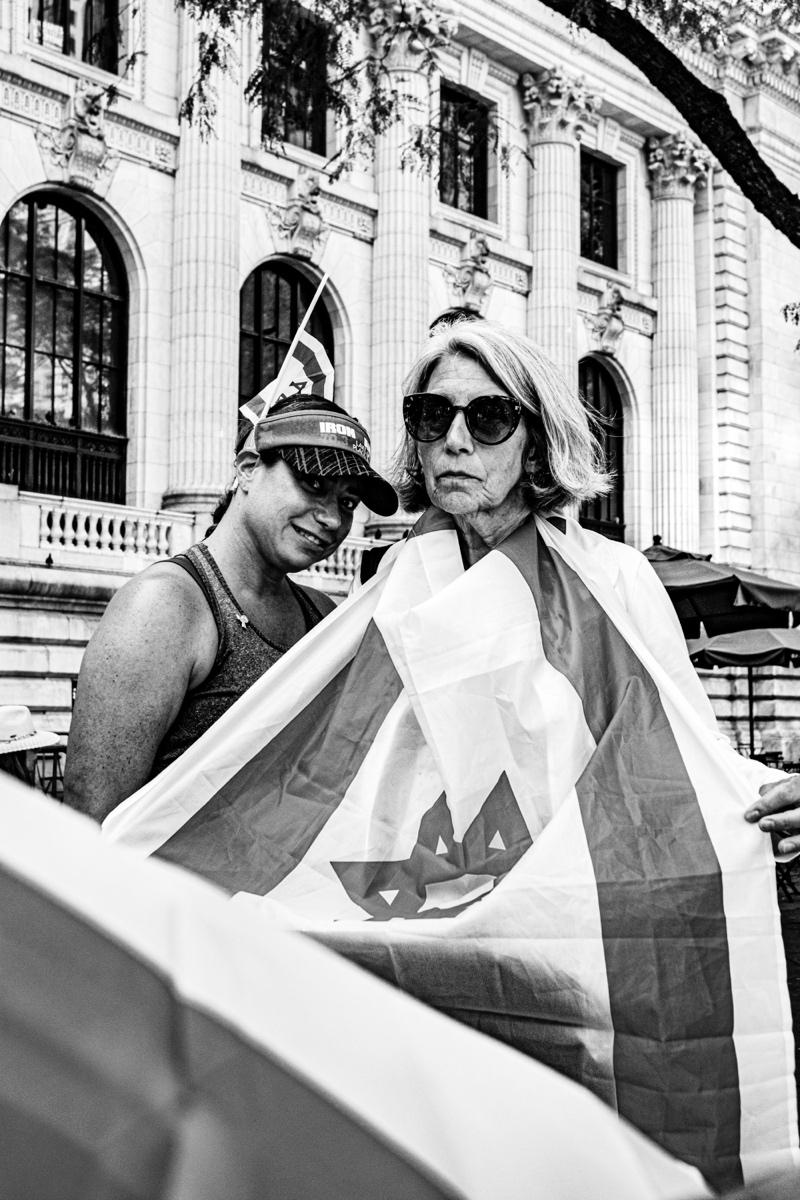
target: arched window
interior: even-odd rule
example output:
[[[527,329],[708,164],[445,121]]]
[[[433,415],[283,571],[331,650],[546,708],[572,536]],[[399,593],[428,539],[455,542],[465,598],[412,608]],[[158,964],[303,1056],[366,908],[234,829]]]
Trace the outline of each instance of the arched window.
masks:
[[[267,383],[274,378],[283,362],[292,339],[314,295],[315,285],[290,265],[282,262],[271,262],[259,266],[245,281],[240,294],[240,337],[239,404],[247,402]],[[320,300],[311,315],[308,330],[321,342],[333,363],[333,333],[329,316]]]
[[[100,221],[76,203],[51,193],[40,193],[15,203],[0,227],[0,478],[23,489],[106,502],[125,502],[127,282],[120,255]]]
[[[592,357],[582,361],[579,366],[579,385],[585,400],[599,422],[599,435],[604,451],[607,468],[614,476],[610,493],[583,504],[580,514],[580,524],[615,540],[624,541],[623,477],[623,415],[621,399],[613,377],[606,367]]]

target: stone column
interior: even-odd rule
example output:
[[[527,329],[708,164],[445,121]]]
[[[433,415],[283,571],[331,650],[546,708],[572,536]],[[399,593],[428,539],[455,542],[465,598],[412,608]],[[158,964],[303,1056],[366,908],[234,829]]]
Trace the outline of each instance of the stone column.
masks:
[[[653,421],[653,498],[654,532],[661,535],[664,542],[693,552],[699,549],[699,402],[697,332],[697,311],[694,248],[694,190],[704,184],[710,159],[709,153],[680,132],[648,143],[648,164],[653,202],[653,277],[658,306],[657,328],[653,348],[652,401]]]
[[[428,264],[429,260],[431,179],[410,147],[414,126],[426,123],[429,115],[428,83],[420,68],[420,54],[404,42],[392,48],[388,62],[394,88],[407,99],[400,119],[377,138],[375,157],[375,185],[378,197],[377,229],[372,258],[372,341],[370,428],[374,461],[379,471],[386,468],[400,440],[402,429],[402,380],[428,334],[429,293]]]
[[[172,365],[169,422],[169,484],[163,506],[189,511],[210,510],[230,477],[237,417],[239,300],[240,104],[238,79],[231,73],[216,78],[217,110],[213,133],[204,140],[196,126],[182,124],[175,187],[172,322]],[[180,96],[187,92],[196,60],[197,24],[181,12],[181,47]]]
[[[529,305],[529,334],[558,365],[572,384],[577,387],[578,370],[575,332],[580,242],[580,180],[578,146],[586,120],[599,108],[599,97],[588,93],[582,79],[570,77],[558,67],[537,76],[522,76],[523,102],[527,117],[529,146],[534,161],[530,201],[530,246],[533,257],[532,288]]]

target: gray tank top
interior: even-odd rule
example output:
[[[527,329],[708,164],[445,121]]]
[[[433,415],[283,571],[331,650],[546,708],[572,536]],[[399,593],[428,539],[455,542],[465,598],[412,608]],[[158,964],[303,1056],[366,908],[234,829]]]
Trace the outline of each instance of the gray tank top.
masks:
[[[169,560],[184,568],[201,588],[214,617],[219,640],[215,661],[207,678],[186,696],[176,719],[159,746],[151,773],[152,778],[178,757],[192,744],[270,667],[290,648],[271,641],[245,616],[230,590],[207,546],[201,542]],[[289,581],[303,615],[307,632],[323,618],[306,590]]]

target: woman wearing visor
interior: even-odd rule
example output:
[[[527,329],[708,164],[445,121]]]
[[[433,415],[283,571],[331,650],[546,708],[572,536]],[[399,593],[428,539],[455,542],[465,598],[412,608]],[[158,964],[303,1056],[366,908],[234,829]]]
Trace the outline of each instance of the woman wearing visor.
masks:
[[[335,606],[329,596],[288,578],[332,554],[348,535],[359,501],[380,515],[390,515],[398,508],[395,492],[369,465],[369,440],[363,427],[336,404],[314,395],[280,399],[256,425],[246,421],[237,440],[234,481],[214,515],[215,523],[202,541],[169,561],[154,564],[122,587],[110,603],[84,657],[71,729],[64,799],[99,820],[196,741],[246,689]]]

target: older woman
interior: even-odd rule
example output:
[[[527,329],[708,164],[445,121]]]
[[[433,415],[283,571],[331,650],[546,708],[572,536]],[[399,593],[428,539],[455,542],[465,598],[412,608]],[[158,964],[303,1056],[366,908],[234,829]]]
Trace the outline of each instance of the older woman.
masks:
[[[608,482],[602,468],[602,456],[581,402],[548,360],[533,344],[487,324],[460,323],[431,339],[406,378],[403,414],[407,435],[401,458],[400,495],[407,510],[414,513],[430,505],[452,515],[462,544],[465,565],[470,566],[506,537],[533,512],[560,513],[565,507],[608,490]]]
[[[406,376],[403,409],[406,437],[398,459],[398,492],[407,512],[419,512],[429,505],[453,516],[467,567],[500,543],[532,513],[553,516],[608,490],[602,455],[583,404],[550,361],[531,341],[485,322],[477,324],[460,322],[431,339]],[[793,776],[762,785],[760,797],[744,816],[773,835],[778,853],[789,856],[800,851],[800,781]],[[641,632],[690,693],[697,693],[697,680],[673,619],[658,627],[652,620],[652,610],[636,604],[637,596],[630,594],[630,613],[638,619]],[[606,541],[604,551],[624,564],[632,562],[629,549]]]
[[[670,601],[642,554],[583,529],[563,511],[608,485],[581,400],[529,340],[477,321],[453,326],[427,343],[406,380],[399,489],[408,510],[424,510],[408,537],[385,552],[372,578],[253,687],[238,711],[107,819],[107,835],[197,870],[270,919],[293,923],[440,1009],[581,1080],[674,1154],[697,1165],[719,1189],[742,1180],[744,1171],[789,1165],[793,1113],[789,1028],[771,846],[741,819],[765,784],[764,807],[790,804],[792,781],[738,756],[716,732],[712,710],[690,663]],[[476,1079],[476,1103],[492,1085]]]

